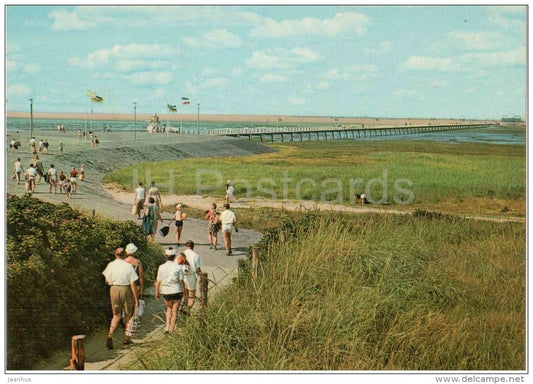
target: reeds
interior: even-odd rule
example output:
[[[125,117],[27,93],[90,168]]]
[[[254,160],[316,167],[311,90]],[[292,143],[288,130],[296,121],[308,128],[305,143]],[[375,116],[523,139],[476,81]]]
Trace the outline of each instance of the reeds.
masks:
[[[384,215],[348,215],[311,213],[282,223],[278,229],[270,231],[259,244],[260,265],[255,278],[243,267],[233,286],[217,295],[211,302],[202,325],[192,321],[186,324],[181,335],[170,340],[171,354],[149,369],[213,370],[525,370],[525,226],[520,224],[471,221],[448,217],[403,217]]]

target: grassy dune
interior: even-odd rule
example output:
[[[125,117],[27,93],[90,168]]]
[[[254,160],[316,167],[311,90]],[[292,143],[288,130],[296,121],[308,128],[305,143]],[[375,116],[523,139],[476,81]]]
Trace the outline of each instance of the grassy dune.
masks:
[[[370,142],[340,141],[336,142],[309,142],[272,145],[278,152],[256,156],[185,160],[178,163],[171,161],[133,165],[106,176],[103,182],[116,182],[127,188],[132,185],[132,174],[143,176],[147,174],[161,185],[164,192],[171,191],[178,194],[208,194],[223,197],[225,179],[235,180],[236,195],[240,197],[328,201],[344,204],[353,204],[353,194],[366,192],[374,203],[399,206],[414,205],[428,209],[436,209],[449,212],[463,212],[489,214],[525,215],[526,167],[526,146],[521,146],[462,143],[453,144],[415,141]]]
[[[283,222],[278,230],[270,231],[259,245],[261,263],[257,278],[250,277],[249,264],[241,265],[237,284],[211,301],[204,322],[190,321],[184,324],[179,336],[170,338],[157,353],[145,356],[142,363],[144,369],[209,370],[525,370],[525,272],[525,225],[471,221],[447,217],[439,218],[396,216],[312,214]]]

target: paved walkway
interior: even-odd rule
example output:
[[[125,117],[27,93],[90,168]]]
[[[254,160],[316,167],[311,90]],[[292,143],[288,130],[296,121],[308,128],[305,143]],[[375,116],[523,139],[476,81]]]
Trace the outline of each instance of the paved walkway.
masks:
[[[79,164],[84,164],[87,177],[85,181],[79,182],[78,191],[69,201],[64,194],[50,194],[48,185],[44,181],[36,186],[35,197],[48,201],[70,203],[73,207],[114,220],[133,220],[140,223],[131,213],[131,204],[117,200],[102,187],[101,180],[106,173],[136,162],[213,156],[213,152],[220,156],[247,155],[268,152],[269,148],[243,140],[213,137],[183,136],[179,135],[167,136],[155,134],[137,133],[137,141],[132,141],[128,133],[101,134],[99,148],[90,148],[89,143],[78,140],[73,133],[62,135],[55,132],[47,132],[43,135],[36,136],[37,141],[40,137],[47,138],[51,145],[50,153],[40,155],[46,171],[52,162],[57,169],[68,173],[72,165],[79,169]],[[152,348],[154,342],[162,337],[161,329],[164,325],[164,302],[155,300],[153,286],[146,291],[147,312],[142,317],[141,332],[136,339],[136,346],[124,347],[121,342],[121,332],[116,332],[115,349],[110,352],[105,346],[108,324],[103,325],[101,330],[97,331],[86,339],[86,370],[119,369],[129,362],[144,348]],[[219,234],[219,250],[210,250],[207,238],[207,223],[203,220],[189,218],[185,221],[181,241],[193,240],[202,259],[202,269],[207,272],[210,280],[210,295],[231,281],[236,272],[238,260],[246,257],[249,247],[259,241],[262,235],[256,232],[243,229],[233,236],[233,256],[226,256],[223,247],[223,238]],[[41,370],[61,370],[68,369],[68,356],[71,346],[65,346],[65,350],[48,360],[41,363],[35,368]],[[19,156],[26,170],[33,159],[28,144],[14,153],[7,153],[6,175],[10,175],[13,164]],[[15,180],[8,177],[6,181],[7,193],[22,195],[26,192],[23,184],[17,185]],[[176,245],[172,226],[169,234],[163,238],[158,234],[155,239],[163,248]],[[60,140],[64,142],[65,153],[53,149]],[[172,214],[163,212],[163,217],[167,223]],[[29,142],[28,136],[22,142]]]

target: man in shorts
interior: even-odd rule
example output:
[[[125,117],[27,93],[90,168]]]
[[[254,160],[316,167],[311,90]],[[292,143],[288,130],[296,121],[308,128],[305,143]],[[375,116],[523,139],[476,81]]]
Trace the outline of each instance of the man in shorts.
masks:
[[[229,256],[233,254],[231,249],[232,243],[231,237],[232,233],[235,228],[235,223],[238,221],[234,212],[230,210],[230,206],[227,202],[224,205],[225,210],[221,213],[220,218],[222,225],[222,231],[224,239],[224,242],[226,250],[226,255]]]
[[[194,241],[188,240],[185,244],[186,248],[184,252],[187,261],[189,265],[189,271],[185,274],[184,279],[188,310],[187,313],[190,314],[191,309],[194,304],[195,300],[195,296],[197,281],[197,274],[202,272],[201,269],[201,261],[200,257],[194,250]],[[178,263],[178,259],[176,259],[176,263]]]
[[[141,212],[142,212],[144,208],[145,197],[145,189],[143,186],[142,182],[138,182],[138,186],[135,190],[134,203],[134,209],[135,213],[133,214],[137,214],[139,220],[141,217]]]
[[[135,308],[139,304],[135,282],[139,278],[132,265],[125,261],[126,254],[123,248],[117,248],[115,251],[115,260],[109,263],[103,272],[107,283],[110,287],[110,297],[113,314],[106,342],[107,349],[113,349],[113,334],[119,323],[123,312],[125,316],[124,322],[127,325],[133,314]],[[125,333],[123,341],[124,346],[132,343],[130,337]]]

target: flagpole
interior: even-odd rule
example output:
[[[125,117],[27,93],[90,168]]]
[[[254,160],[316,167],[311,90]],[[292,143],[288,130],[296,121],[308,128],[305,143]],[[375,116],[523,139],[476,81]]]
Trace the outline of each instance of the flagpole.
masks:
[[[134,142],[136,139],[136,110],[137,104],[136,102],[132,103],[134,104]]]
[[[199,136],[199,117],[200,107],[200,103],[197,103],[197,133]]]

